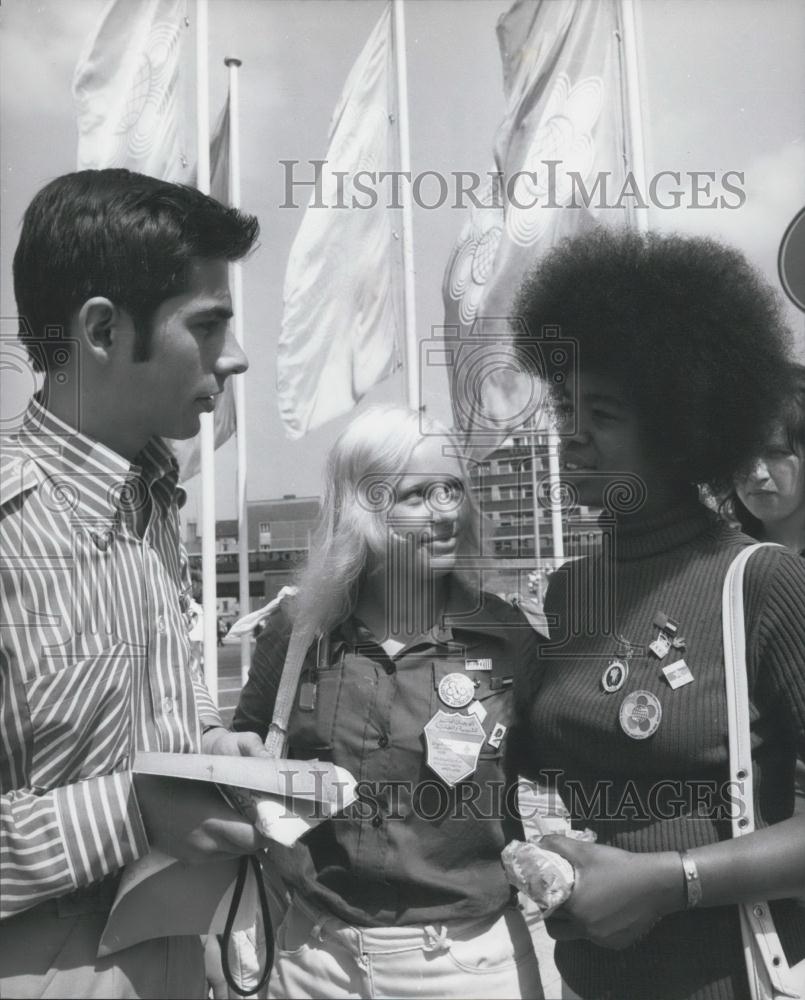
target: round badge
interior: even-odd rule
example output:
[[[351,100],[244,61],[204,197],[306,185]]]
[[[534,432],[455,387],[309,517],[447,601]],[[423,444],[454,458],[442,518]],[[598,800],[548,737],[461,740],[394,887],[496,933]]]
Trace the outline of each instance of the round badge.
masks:
[[[623,685],[629,674],[629,668],[627,663],[618,659],[614,659],[607,665],[602,674],[601,682],[603,690],[609,693],[617,692]]]
[[[443,703],[452,708],[462,708],[470,704],[474,697],[475,691],[475,686],[472,680],[464,674],[455,672],[447,675],[439,681],[438,690],[439,696]]]
[[[657,697],[651,692],[644,690],[639,690],[630,693],[625,697],[620,707],[619,715],[621,728],[631,738],[638,740],[646,739],[654,734],[659,727],[662,713],[661,705]]]

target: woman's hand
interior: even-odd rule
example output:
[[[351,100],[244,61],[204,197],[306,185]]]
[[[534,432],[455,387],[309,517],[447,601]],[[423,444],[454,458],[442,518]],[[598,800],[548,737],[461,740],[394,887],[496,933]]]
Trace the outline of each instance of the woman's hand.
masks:
[[[634,853],[603,845],[578,841],[562,836],[549,836],[541,839],[540,846],[560,854],[574,866],[575,884],[570,898],[545,922],[548,933],[557,940],[585,938],[600,946],[615,949],[625,948],[647,934],[661,917],[685,907],[684,877],[679,855],[675,852],[649,853]]]

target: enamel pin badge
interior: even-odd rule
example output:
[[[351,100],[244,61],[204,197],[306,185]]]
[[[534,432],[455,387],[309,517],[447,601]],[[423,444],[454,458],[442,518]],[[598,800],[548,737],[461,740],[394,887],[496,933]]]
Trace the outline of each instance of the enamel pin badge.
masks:
[[[637,690],[626,695],[620,707],[619,716],[621,728],[626,735],[635,740],[643,740],[649,738],[658,730],[662,715],[662,709],[658,698],[651,692],[644,690]]]
[[[441,701],[450,708],[460,709],[465,707],[473,701],[475,694],[475,683],[463,673],[454,672],[447,675],[440,680],[438,687],[438,694]]]
[[[680,687],[693,682],[694,677],[690,669],[683,658],[661,668],[670,687],[675,690]]]
[[[466,715],[439,710],[424,727],[427,749],[426,763],[443,781],[451,787],[473,774],[477,767],[479,755],[486,738],[484,729],[476,715]]]
[[[465,659],[465,670],[471,672],[479,672],[477,671],[490,672],[493,668],[492,658],[477,658],[475,659]]]

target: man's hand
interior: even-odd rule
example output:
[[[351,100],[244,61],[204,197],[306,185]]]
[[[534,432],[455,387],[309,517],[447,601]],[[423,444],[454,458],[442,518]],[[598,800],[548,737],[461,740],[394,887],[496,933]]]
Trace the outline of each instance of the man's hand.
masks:
[[[150,845],[182,861],[194,864],[224,859],[254,853],[268,845],[268,841],[260,835],[250,821],[228,806],[216,789],[205,782],[136,774],[134,780],[136,795]]]
[[[564,856],[575,869],[575,884],[570,898],[546,920],[546,928],[551,936],[558,940],[585,938],[600,946],[615,949],[625,948],[647,934],[662,917],[685,906],[683,871],[677,852],[647,853],[633,853],[608,846],[577,841],[563,836],[549,836],[540,839],[540,846]]]
[[[252,732],[231,732],[222,727],[217,727],[207,731],[202,737],[201,752],[207,754],[215,754],[235,756],[269,756],[264,746],[263,742],[257,734]]]

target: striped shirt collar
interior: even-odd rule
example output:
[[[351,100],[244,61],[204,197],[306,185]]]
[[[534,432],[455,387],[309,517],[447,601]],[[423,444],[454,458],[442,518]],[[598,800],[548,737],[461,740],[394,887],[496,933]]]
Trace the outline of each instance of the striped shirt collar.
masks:
[[[167,508],[175,500],[181,505],[184,491],[177,487],[178,464],[167,444],[160,437],[151,438],[131,462],[101,443],[81,433],[43,406],[40,398],[33,396],[29,403],[18,436],[18,443],[26,453],[48,476],[54,490],[70,504],[70,487],[78,491],[83,507],[101,517],[115,518],[144,489],[152,488],[154,497]]]

